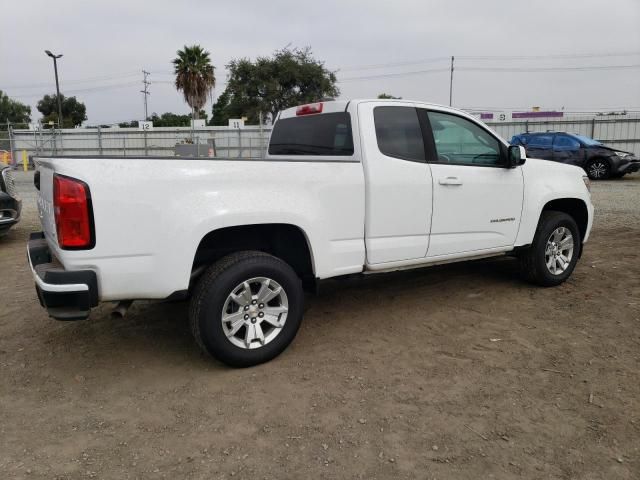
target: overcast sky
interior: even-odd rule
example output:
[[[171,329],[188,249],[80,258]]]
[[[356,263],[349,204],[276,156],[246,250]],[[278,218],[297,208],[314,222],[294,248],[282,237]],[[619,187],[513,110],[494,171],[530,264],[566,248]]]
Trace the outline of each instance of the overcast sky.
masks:
[[[59,0],[38,1],[4,1],[0,10],[3,20],[0,30],[0,90],[32,106],[33,119],[40,117],[34,105],[46,93],[55,93],[52,61],[44,53],[45,48],[64,55],[59,64],[62,94],[75,96],[86,104],[89,124],[116,122],[143,118],[142,69],[150,70],[149,112],[186,112],[190,111],[172,85],[171,61],[179,47],[198,43],[210,52],[218,81],[215,96],[223,90],[226,76],[225,65],[233,58],[265,56],[285,46],[311,46],[316,57],[338,73],[342,98],[372,97],[384,92],[412,99],[448,104],[449,90],[448,56],[456,55],[453,94],[453,106],[496,110],[538,107],[571,111],[630,108],[640,110],[640,0],[559,0],[537,1],[487,0],[349,1],[345,0],[299,1],[225,1],[111,0],[104,2]],[[614,65],[615,69],[531,71],[496,71]],[[481,67],[489,70],[464,70]]]

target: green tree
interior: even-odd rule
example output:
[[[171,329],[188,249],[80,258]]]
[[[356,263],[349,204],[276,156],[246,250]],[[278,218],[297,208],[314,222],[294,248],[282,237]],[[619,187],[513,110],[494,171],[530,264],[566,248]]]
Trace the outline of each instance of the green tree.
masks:
[[[215,103],[212,108],[212,116],[209,125],[214,126],[223,126],[228,125],[229,118],[231,118],[230,113],[229,105],[230,101],[230,93],[228,89],[225,89],[221,95],[220,95]]]
[[[154,113],[146,119],[153,122],[154,127],[189,127],[191,124],[191,114],[185,114],[183,115],[170,112],[166,112],[160,115],[154,112]],[[119,126],[123,128],[133,128],[138,127],[138,123],[137,119],[132,121],[119,123]],[[204,110],[200,110],[197,115],[201,118],[207,119],[207,114]]]
[[[385,93],[381,93],[376,97],[379,99],[402,99],[402,97],[398,97]]]
[[[0,89],[0,130],[7,130],[7,122],[20,124],[21,123],[28,123],[30,120],[31,109],[30,107],[10,98]]]
[[[210,60],[210,54],[197,44],[192,46],[184,46],[184,50],[177,50],[177,57],[173,60],[174,72],[176,76],[175,85],[178,90],[182,91],[185,101],[191,108],[195,119],[199,118],[199,113],[205,105],[208,95],[215,86],[215,81],[214,68]]]
[[[248,59],[233,60],[227,66],[229,73],[229,78],[225,92],[230,96],[226,111],[230,117],[246,116],[251,123],[256,123],[260,112],[270,115],[272,120],[282,110],[297,105],[317,101],[327,97],[335,97],[339,94],[335,72],[326,69],[323,62],[316,60],[313,55],[309,47],[301,49],[286,49],[275,51],[272,57],[258,57],[254,63]]]
[[[66,97],[61,94],[62,108],[62,128],[72,128],[81,125],[83,121],[87,120],[86,111],[86,107],[83,103],[78,101],[75,96],[71,97]],[[42,123],[46,126],[51,121],[57,124],[61,124],[58,120],[58,109],[57,94],[46,95],[38,102],[37,107],[38,111],[43,115]]]

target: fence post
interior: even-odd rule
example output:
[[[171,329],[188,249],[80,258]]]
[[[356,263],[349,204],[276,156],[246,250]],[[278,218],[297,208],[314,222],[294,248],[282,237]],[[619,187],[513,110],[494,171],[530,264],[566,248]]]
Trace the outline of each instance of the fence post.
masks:
[[[51,133],[52,137],[53,153],[55,155],[57,155],[57,147],[56,132],[55,127],[53,127],[49,130],[53,133]]]
[[[11,158],[10,160],[13,165],[17,164],[17,162],[13,160],[15,159],[14,150],[13,129],[9,121],[7,121],[10,149]]]
[[[592,118],[591,129],[591,138],[594,138],[595,134],[595,125],[596,121],[595,116]]]
[[[525,123],[525,133],[529,133],[529,120],[526,120]]]
[[[259,150],[260,159],[264,159],[264,148],[263,127],[263,118],[261,110],[259,113],[259,137],[260,135],[259,142],[259,146],[260,152]]]
[[[98,139],[98,143],[99,155],[101,156],[103,155],[102,138],[101,132],[101,128],[99,125],[97,128]]]
[[[242,158],[242,137],[241,130],[240,128],[236,129],[238,130],[238,158]]]
[[[148,156],[148,149],[147,134],[147,130],[145,129],[143,133],[144,133],[144,150],[145,156]]]
[[[126,156],[126,137],[123,136],[123,156]]]

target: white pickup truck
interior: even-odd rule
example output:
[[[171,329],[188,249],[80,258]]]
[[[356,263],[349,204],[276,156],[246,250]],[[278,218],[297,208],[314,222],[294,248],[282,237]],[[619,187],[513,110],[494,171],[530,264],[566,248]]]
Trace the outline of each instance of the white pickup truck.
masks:
[[[266,158],[261,160],[205,158],[38,157],[34,180],[43,232],[32,234],[28,244],[29,260],[40,301],[54,319],[82,319],[101,301],[121,301],[121,309],[133,299],[176,299],[190,297],[190,324],[196,340],[203,350],[231,366],[251,366],[271,359],[283,351],[294,338],[302,320],[304,288],[312,289],[320,280],[363,272],[374,273],[510,254],[519,258],[525,278],[541,286],[559,285],[571,275],[591,230],[593,213],[588,180],[579,167],[526,158],[523,147],[511,146],[470,115],[448,107],[404,100],[362,100],[315,103],[281,111],[275,122]]]

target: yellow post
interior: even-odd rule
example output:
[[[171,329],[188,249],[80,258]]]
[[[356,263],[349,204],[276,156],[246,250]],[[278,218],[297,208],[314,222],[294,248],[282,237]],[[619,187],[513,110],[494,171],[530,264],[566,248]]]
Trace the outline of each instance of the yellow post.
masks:
[[[2,157],[3,162],[6,166],[7,165],[9,164],[8,159],[8,152],[3,152]]]
[[[22,156],[23,166],[25,173],[28,169],[28,160],[27,151],[25,150],[22,151]]]

